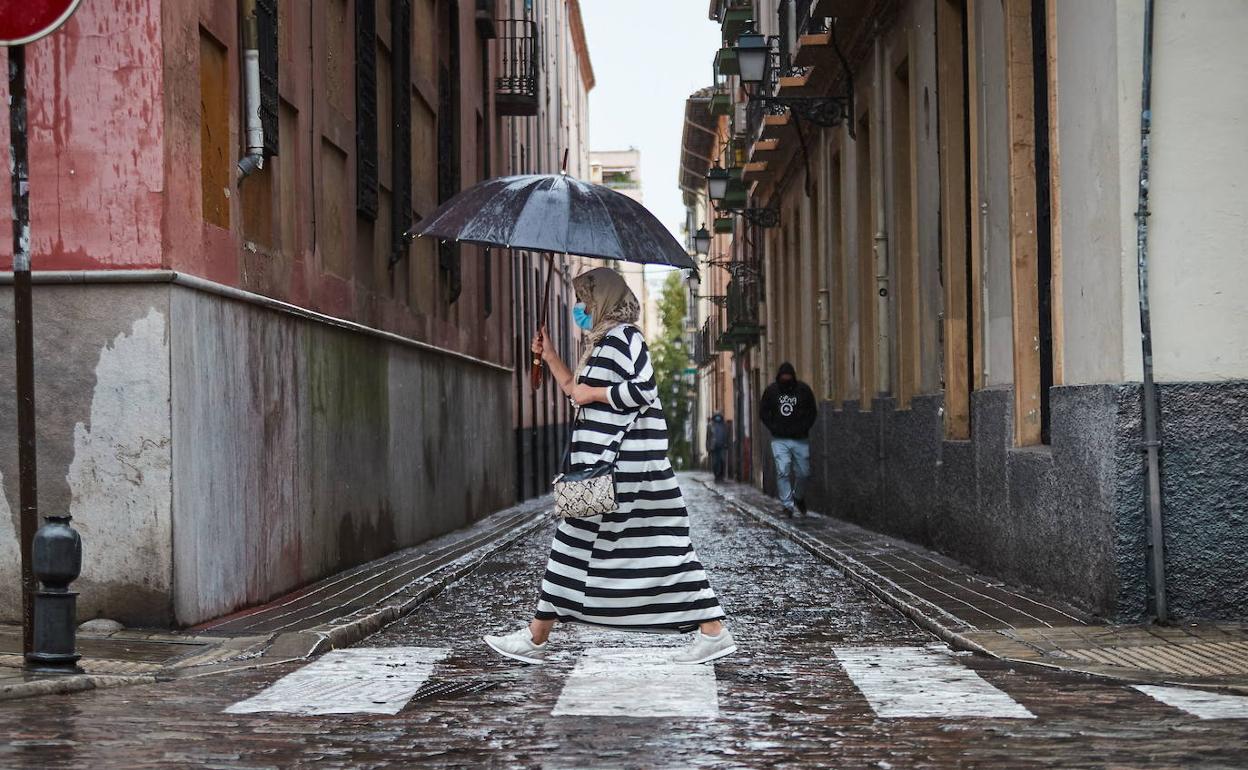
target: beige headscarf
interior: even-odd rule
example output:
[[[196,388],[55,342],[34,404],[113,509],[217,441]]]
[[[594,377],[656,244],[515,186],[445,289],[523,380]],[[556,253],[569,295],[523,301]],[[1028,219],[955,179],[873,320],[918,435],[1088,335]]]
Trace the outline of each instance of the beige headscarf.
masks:
[[[640,316],[640,306],[636,297],[618,272],[609,268],[594,268],[579,275],[572,282],[577,299],[585,304],[586,312],[592,317],[593,325],[584,341],[582,353],[576,368],[578,372],[586,365],[594,350],[611,330],[622,324],[635,324]]]

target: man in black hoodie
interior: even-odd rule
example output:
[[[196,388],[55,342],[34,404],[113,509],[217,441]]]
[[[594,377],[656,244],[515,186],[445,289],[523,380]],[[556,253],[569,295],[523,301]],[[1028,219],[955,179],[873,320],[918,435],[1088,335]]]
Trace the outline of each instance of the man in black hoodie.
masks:
[[[760,419],[772,435],[771,447],[775,465],[778,492],[782,504],[791,517],[805,514],[804,488],[810,471],[808,437],[817,415],[817,405],[812,389],[797,379],[794,367],[788,361],[780,365],[775,381],[764,391],[760,405]]]

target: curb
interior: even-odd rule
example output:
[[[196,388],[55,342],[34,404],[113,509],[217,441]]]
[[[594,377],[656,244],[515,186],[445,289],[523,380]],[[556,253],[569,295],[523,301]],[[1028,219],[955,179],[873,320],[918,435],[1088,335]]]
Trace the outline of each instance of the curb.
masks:
[[[393,597],[393,601],[362,610],[342,622],[314,629],[280,634],[274,638],[264,653],[264,657],[304,658],[353,644],[381,630],[391,623],[409,614],[448,585],[467,574],[496,553],[510,546],[548,520],[549,511],[544,506],[525,521],[497,538],[479,546],[450,563],[411,583]]]
[[[278,634],[269,639],[258,659],[260,665],[269,665],[306,658],[334,649],[349,646],[375,633],[413,611],[448,585],[467,574],[498,552],[510,546],[549,520],[549,504],[540,500],[528,502],[535,509],[526,515],[519,515],[520,523],[450,562],[415,580],[379,604],[363,609],[337,623],[310,630]],[[0,701],[55,694],[68,694],[92,690],[168,681],[193,669],[172,667],[153,674],[130,675],[78,674],[44,678],[0,686]]]
[[[139,684],[150,684],[159,681],[155,675],[108,675],[73,674],[59,676],[55,678],[39,679],[8,685],[0,686],[0,701],[4,701],[44,695],[65,694]]]
[[[915,595],[837,548],[827,545],[773,516],[764,510],[699,479],[698,482],[725,501],[732,508],[754,520],[786,536],[819,558],[840,569],[842,573],[909,618],[917,625],[956,649],[969,651],[995,658],[1002,657],[966,636],[966,632],[975,630],[941,608]]]

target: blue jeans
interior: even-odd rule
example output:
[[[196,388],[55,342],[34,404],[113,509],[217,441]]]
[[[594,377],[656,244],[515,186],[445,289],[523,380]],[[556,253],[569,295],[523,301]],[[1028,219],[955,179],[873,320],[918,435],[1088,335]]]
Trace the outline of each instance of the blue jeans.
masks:
[[[772,438],[771,449],[775,465],[778,492],[782,505],[789,510],[796,509],[795,500],[804,499],[804,488],[810,472],[810,457],[809,442],[803,439]]]

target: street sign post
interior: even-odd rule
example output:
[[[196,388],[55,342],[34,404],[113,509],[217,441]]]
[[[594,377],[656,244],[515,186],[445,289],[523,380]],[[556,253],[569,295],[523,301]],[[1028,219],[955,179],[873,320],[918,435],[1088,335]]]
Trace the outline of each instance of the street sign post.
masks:
[[[0,46],[19,46],[33,42],[53,32],[68,20],[79,4],[80,0],[0,0]]]
[[[52,33],[69,19],[80,0],[0,0],[0,45],[8,47],[10,146],[13,234],[14,313],[19,467],[20,542],[23,600],[23,651],[28,666],[61,670],[76,670],[74,639],[76,595],[67,586],[79,573],[82,546],[66,515],[49,516],[47,524],[37,530],[38,522],[34,388],[29,197],[25,45]],[[44,580],[44,591],[39,591],[38,578]]]

